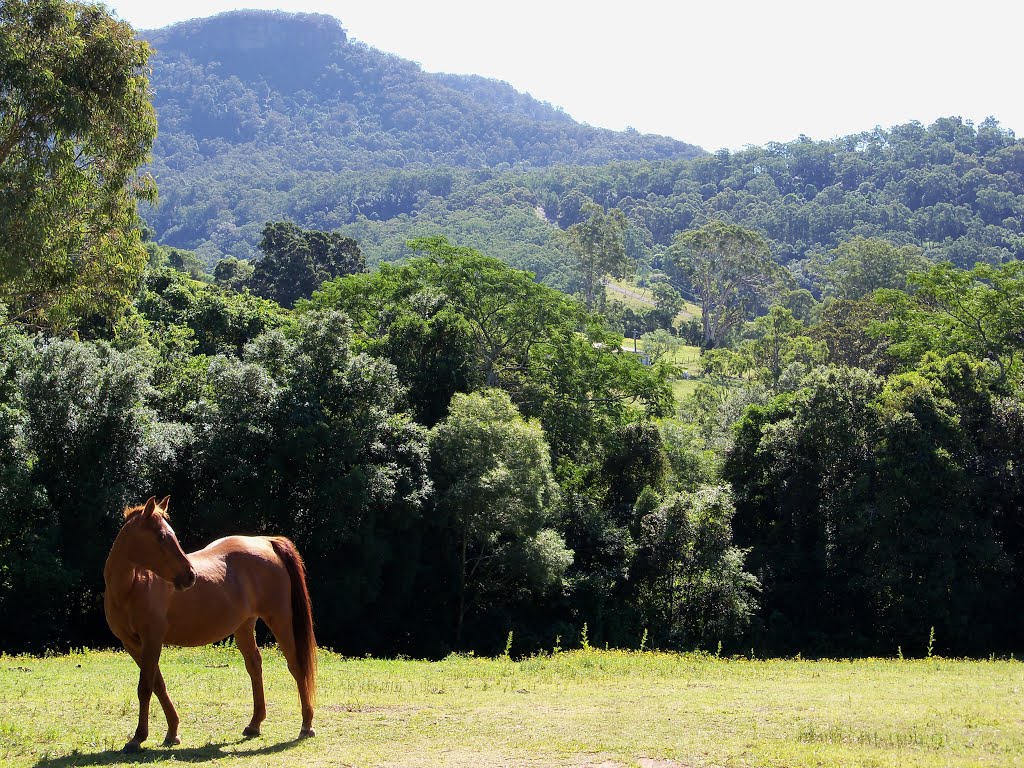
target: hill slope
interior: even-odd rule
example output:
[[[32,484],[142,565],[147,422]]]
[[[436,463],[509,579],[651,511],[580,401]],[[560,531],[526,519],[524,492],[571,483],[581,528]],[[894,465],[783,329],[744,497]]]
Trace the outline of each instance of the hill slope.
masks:
[[[579,124],[559,109],[515,91],[508,84],[479,77],[429,74],[416,64],[350,40],[338,21],[329,16],[239,11],[142,33],[154,48],[152,81],[160,124],[153,164],[163,203],[146,217],[161,239],[170,244],[248,256],[264,220],[288,215],[290,189],[348,171],[368,172],[414,167],[496,168],[549,166],[557,163],[599,165],[615,160],[663,160],[697,156],[702,150],[674,139],[601,129]],[[331,211],[335,201],[327,198],[320,208]]]
[[[479,77],[428,74],[416,64],[351,41],[333,17],[240,11],[145,33],[154,46],[153,81],[160,125],[153,166],[160,186],[161,205],[145,214],[162,242],[196,250],[210,264],[226,254],[253,259],[264,221],[290,219],[307,228],[342,231],[360,242],[369,264],[403,257],[408,238],[440,234],[534,272],[552,286],[572,288],[559,231],[575,223],[586,200],[623,210],[630,222],[626,245],[641,275],[653,268],[676,232],[718,217],[756,228],[772,241],[776,257],[793,268],[802,284],[813,288],[812,260],[859,234],[918,246],[931,258],[969,266],[979,259],[995,263],[1024,256],[1024,144],[991,117],[976,126],[957,117],[871,130],[826,142],[807,139],[711,155],[672,139],[591,128],[504,83]]]

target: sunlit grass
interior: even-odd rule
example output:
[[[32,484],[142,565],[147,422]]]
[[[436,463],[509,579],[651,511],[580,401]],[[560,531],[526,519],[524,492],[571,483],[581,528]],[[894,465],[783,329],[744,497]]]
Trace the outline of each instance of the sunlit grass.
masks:
[[[678,403],[695,392],[703,380],[701,377],[693,377],[689,378],[678,378],[674,379],[670,382],[673,395],[676,402]]]
[[[701,382],[708,381],[705,377],[701,376],[700,365],[701,350],[698,346],[683,345],[673,350],[666,355],[666,359],[674,365],[677,373],[670,382],[674,398],[678,402],[695,391]],[[629,351],[635,350],[641,352],[646,352],[642,338],[625,337],[623,343],[623,348]]]
[[[632,281],[613,278],[608,277],[605,283],[606,294],[608,298],[614,300],[635,311],[643,312],[654,308],[655,303],[653,295],[649,289],[641,287]]]
[[[165,725],[154,700],[149,747],[139,756],[124,756],[118,751],[134,729],[136,667],[124,653],[94,652],[54,658],[0,657],[0,764],[7,766],[109,765],[130,762],[215,762],[219,766],[612,766],[947,766],[1024,764],[1024,665],[1016,661],[888,660],[834,661],[717,659],[709,656],[581,650],[515,661],[457,656],[438,662],[344,658],[322,651],[316,739],[295,742],[300,723],[297,695],[280,656],[271,649],[264,653],[269,716],[260,739],[239,738],[251,712],[249,682],[237,652],[229,648],[165,650],[162,669],[181,716],[182,745],[168,749],[159,746]]]
[[[606,292],[608,297],[635,311],[642,312],[652,309],[655,305],[655,298],[653,293],[649,288],[641,286],[632,281],[607,277],[605,284]],[[700,306],[686,300],[681,310],[674,320],[676,325],[701,315]]]

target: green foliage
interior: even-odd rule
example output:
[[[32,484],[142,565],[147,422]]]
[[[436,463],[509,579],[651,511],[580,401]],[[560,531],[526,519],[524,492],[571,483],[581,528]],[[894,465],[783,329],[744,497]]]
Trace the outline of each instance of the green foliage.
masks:
[[[478,348],[469,324],[457,307],[429,277],[431,267],[418,260],[400,268],[383,265],[375,272],[350,276],[327,283],[315,294],[309,306],[334,308],[344,311],[352,320],[355,331],[354,343],[369,354],[389,360],[396,368],[399,378],[410,385],[408,396],[409,404],[420,423],[431,427],[444,416],[455,392],[472,390],[484,379],[477,354]]]
[[[248,284],[254,273],[254,267],[248,262],[230,256],[217,262],[213,275],[216,282],[223,287],[238,291]]]
[[[428,269],[428,278],[460,312],[467,324],[474,342],[477,367],[486,386],[516,387],[528,373],[533,346],[547,341],[550,334],[580,321],[583,315],[576,305],[557,292],[537,284],[529,274],[509,269],[496,260],[469,249],[450,245],[443,237],[410,242],[414,251],[428,253],[427,261],[421,263]]]
[[[931,261],[949,260],[966,269],[979,260],[995,264],[1024,256],[1024,242],[1021,238],[1021,142],[991,118],[976,126],[959,118],[943,118],[928,127],[915,123],[874,130],[829,141],[799,140],[682,160],[651,163],[617,163],[598,168],[557,168],[535,172],[525,185],[534,192],[549,218],[567,226],[577,221],[580,200],[592,200],[607,210],[617,208],[625,213],[630,225],[630,241],[639,245],[634,255],[654,269],[668,269],[661,256],[676,234],[719,218],[757,231],[770,241],[776,259],[790,267],[805,288],[821,289],[819,263],[823,255],[858,237],[889,240],[897,249],[916,244]],[[920,193],[927,180],[928,194]]]
[[[759,588],[758,580],[743,570],[745,553],[733,546],[731,524],[734,510],[729,488],[706,486],[695,491],[673,494],[651,511],[638,509],[638,545],[633,570],[639,583],[639,596],[645,624],[653,629],[652,642],[657,646],[690,647],[737,641],[747,627],[757,604],[755,595]]]
[[[631,264],[626,254],[624,238],[626,226],[626,219],[622,212],[616,209],[607,213],[596,204],[586,203],[580,211],[580,222],[569,227],[566,234],[570,256],[569,266],[577,281],[587,310],[603,305],[605,292],[603,282],[605,276],[623,277]]]
[[[831,259],[824,268],[825,280],[829,293],[843,299],[859,301],[878,288],[906,290],[911,273],[928,269],[929,263],[919,248],[909,245],[898,247],[887,240],[859,236],[842,243],[830,253]]]
[[[351,353],[349,321],[338,313],[306,313],[294,329],[268,331],[248,344],[240,357],[224,354],[211,359],[204,399],[195,405],[190,422],[195,435],[190,458],[175,481],[190,505],[178,514],[189,541],[197,544],[230,532],[283,534],[293,538],[307,561],[320,634],[348,647],[385,642],[390,633],[397,633],[414,583],[409,572],[419,561],[417,526],[422,505],[429,492],[425,431],[396,410],[403,390],[392,366],[381,360]],[[387,611],[377,602],[382,591],[390,595]]]
[[[20,386],[24,368],[31,360],[32,350],[25,339],[13,333],[11,326],[0,322],[0,490],[0,610],[10,617],[32,617],[35,621],[19,620],[10,624],[3,640],[3,647],[14,649],[30,647],[40,641],[40,636],[61,628],[57,621],[48,621],[39,608],[56,594],[65,596],[69,588],[68,579],[50,543],[57,533],[55,523],[48,514],[45,490],[33,474],[34,455],[27,441],[29,418]]]
[[[432,474],[436,486],[438,511],[447,519],[446,527],[458,553],[458,607],[454,617],[456,647],[462,646],[464,621],[469,613],[497,605],[508,604],[524,596],[539,596],[557,584],[572,561],[572,553],[552,528],[552,508],[557,496],[548,448],[539,424],[525,421],[506,393],[497,389],[468,394],[455,394],[447,417],[430,431]]]
[[[492,258],[438,237],[411,242],[411,247],[425,255],[396,268],[385,266],[372,275],[346,277],[328,284],[314,296],[310,306],[338,308],[350,314],[367,350],[386,355],[399,369],[404,379],[416,383],[410,398],[424,424],[438,421],[452,394],[486,385],[506,390],[527,417],[539,419],[556,456],[579,451],[637,410],[651,414],[665,413],[671,400],[663,369],[644,368],[634,357],[621,354],[621,335],[610,332],[575,301]]]
[[[893,340],[893,354],[912,364],[930,350],[945,354],[964,352],[993,363],[998,369],[1000,383],[1020,384],[1022,373],[1021,357],[1024,347],[1024,262],[1014,261],[995,267],[981,262],[968,271],[958,269],[949,263],[937,264],[927,273],[914,273],[910,279],[917,288],[912,298],[897,292],[882,292],[878,300],[889,310],[889,317],[877,329]]]
[[[523,648],[549,648],[553,634],[574,638],[586,622],[591,644],[634,644],[646,627],[652,644],[667,647],[730,645],[791,652],[842,648],[854,653],[913,646],[933,624],[944,648],[962,652],[1015,647],[1022,628],[1009,607],[1024,593],[1022,444],[1024,408],[995,363],[930,354],[895,376],[842,367],[807,372],[842,328],[877,344],[862,357],[885,362],[895,340],[867,333],[882,309],[876,302],[829,301],[811,330],[780,305],[748,325],[739,351],[709,350],[704,364],[727,355],[765,373],[748,380],[723,376],[724,388],[702,383],[671,420],[663,370],[642,367],[581,305],[492,259],[437,239],[416,244],[425,254],[402,266],[332,280],[294,312],[163,268],[151,272],[136,307],[115,329],[116,348],[101,342],[33,342],[3,325],[0,377],[0,550],[10,557],[0,577],[0,602],[17,615],[33,618],[9,636],[13,648],[79,642],[102,636],[91,590],[121,507],[149,486],[178,498],[176,525],[189,548],[234,531],[283,533],[297,539],[313,576],[320,637],[344,650],[442,654],[453,647],[500,649],[511,628]],[[929,301],[909,296],[885,318],[914,310],[928,323]],[[1014,296],[1011,269],[999,273],[1000,297]],[[724,476],[735,488],[735,512],[718,474],[724,456]],[[84,498],[99,499],[88,514],[79,514]],[[827,322],[837,333],[810,339]],[[501,388],[485,388],[490,371]]]
[[[323,283],[339,276],[364,271],[365,261],[356,241],[333,232],[305,231],[290,222],[267,223],[264,227],[260,248],[264,255],[255,265],[249,286],[257,294],[275,301],[285,307],[292,307],[298,299],[308,298]]]
[[[827,347],[822,342],[814,340],[805,334],[806,328],[803,322],[794,317],[790,310],[776,304],[771,307],[768,312],[751,323],[746,333],[749,343],[740,346],[743,351],[749,351],[754,366],[763,373],[771,385],[778,385],[785,371],[790,379],[799,379],[813,367],[823,362],[827,355]]]
[[[0,170],[7,236],[0,250],[0,303],[12,307],[0,317],[0,611],[12,620],[3,648],[66,646],[106,638],[96,609],[100,566],[123,506],[154,490],[176,497],[176,524],[190,549],[228,532],[282,533],[296,539],[309,565],[320,640],[349,652],[436,654],[465,649],[551,648],[551,637],[581,638],[589,652],[603,644],[662,646],[875,653],[916,646],[933,627],[928,653],[1017,650],[1024,632],[1016,607],[1024,596],[1024,410],[1021,398],[1024,310],[1021,263],[1022,145],[996,124],[946,119],[826,142],[807,141],[697,157],[678,142],[581,128],[556,110],[484,79],[432,75],[354,43],[328,18],[234,14],[158,31],[162,128],[154,168],[167,182],[167,206],[151,214],[163,240],[195,251],[140,241],[133,204],[151,190],[134,175],[153,138],[144,71],[148,49],[100,8],[52,0],[26,0],[0,9]],[[670,349],[681,335],[702,343],[701,380],[673,414]],[[603,280],[629,270],[656,301],[640,312],[603,299]],[[644,367],[609,324],[641,332],[656,365]],[[74,342],[20,334],[31,324],[78,333]],[[685,298],[701,301],[702,317],[673,330]],[[372,261],[405,260],[365,274],[363,247]],[[261,234],[262,261],[247,263]]]
[[[663,328],[642,334],[641,338],[643,351],[650,355],[651,363],[656,363],[664,359],[672,357],[673,353],[685,346],[685,340],[672,334]]]
[[[681,233],[675,239],[670,255],[684,275],[700,302],[703,322],[703,347],[713,348],[721,344],[729,333],[752,314],[756,307],[766,298],[768,290],[777,278],[779,272],[771,258],[768,242],[757,232],[720,221],[713,221],[701,228]]]
[[[856,369],[828,368],[812,373],[797,391],[747,411],[726,462],[725,474],[737,491],[737,542],[752,547],[751,566],[765,585],[765,642],[776,651],[791,648],[796,637],[828,647],[837,642],[864,652],[899,645],[910,647],[933,623],[950,646],[970,651],[999,647],[1006,627],[1016,626],[1010,606],[1018,590],[1009,579],[1009,556],[1016,556],[998,536],[996,510],[1003,504],[993,492],[990,435],[1001,428],[992,418],[993,393],[982,366],[961,356],[925,364],[921,369],[885,380]]]
[[[776,259],[790,267],[804,289],[825,289],[819,267],[824,255],[857,238],[890,241],[896,249],[915,244],[932,261],[947,259],[962,267],[1023,257],[1021,143],[991,118],[976,126],[959,118],[941,118],[928,127],[913,122],[822,142],[808,139],[709,155],[682,143],[632,132],[614,133],[576,125],[562,112],[483,79],[428,75],[411,64],[354,43],[328,18],[233,14],[148,33],[158,47],[154,75],[161,126],[154,165],[161,178],[163,204],[146,214],[163,242],[199,250],[210,265],[225,255],[254,259],[262,223],[286,213],[302,227],[341,231],[359,241],[371,265],[408,257],[407,241],[444,231],[453,240],[494,255],[556,287],[569,289],[573,276],[563,231],[585,221],[587,204],[626,215],[623,248],[642,276],[670,269],[662,257],[677,233],[720,219],[757,231],[770,242]]]
[[[616,159],[670,159],[693,156],[698,148],[668,138],[582,126],[557,108],[484,78],[425,73],[418,65],[351,40],[335,19],[325,16],[242,11],[184,23],[145,34],[155,49],[153,81],[161,129],[155,148],[154,171],[161,180],[162,205],[146,214],[162,240],[208,254],[210,263],[228,254],[252,259],[262,223],[287,213],[302,227],[327,230],[354,224],[346,234],[358,238],[374,264],[386,253],[403,254],[405,241],[441,230],[470,245],[492,253],[535,251],[516,243],[527,227],[543,223],[515,184],[494,194],[462,188],[459,202],[446,205],[455,178],[485,182],[495,168],[547,167],[557,163],[603,164]],[[516,220],[494,224],[491,213],[515,199]],[[466,238],[482,228],[505,235],[480,241]],[[515,261],[516,266],[540,272],[533,256]],[[415,227],[415,215],[424,213],[426,227]],[[234,180],[247,179],[243,189]]]
[[[108,345],[68,341],[30,342],[11,333],[9,327],[0,333],[0,475],[4,479],[0,496],[0,549],[5,563],[0,571],[0,604],[19,620],[2,639],[4,649],[37,649],[100,640],[102,617],[98,601],[102,588],[102,564],[112,538],[117,530],[120,510],[137,496],[137,490],[165,477],[189,434],[178,425],[162,422],[146,403],[149,372],[144,357],[134,352],[118,352]]]
[[[198,354],[213,355],[223,352],[240,353],[246,345],[264,332],[285,325],[287,316],[278,304],[249,294],[225,290],[191,278],[176,269],[150,271],[145,277],[136,305],[137,310],[149,324],[149,331],[159,336],[171,333],[173,328],[182,328],[195,345],[193,351]]]
[[[83,316],[98,314],[113,317],[123,310],[147,259],[136,228],[136,200],[154,198],[154,186],[135,171],[146,160],[156,132],[156,116],[150,103],[147,76],[148,44],[135,40],[132,28],[112,18],[102,6],[59,0],[14,0],[0,5],[0,301],[7,304],[15,318],[35,325],[65,330]]]
[[[872,331],[880,326],[890,314],[886,306],[872,300],[853,301],[842,299],[828,300],[822,307],[817,322],[807,333],[810,337],[825,344],[828,351],[827,362],[837,365],[856,367],[880,373],[890,372],[895,366],[895,360],[887,353],[891,343],[890,337]]]
[[[649,422],[635,422],[621,426],[608,436],[604,449],[604,460],[601,471],[608,488],[606,496],[609,512],[613,520],[622,525],[628,524],[631,509],[646,487],[659,492],[665,486],[670,465],[664,451],[661,434],[656,426]]]

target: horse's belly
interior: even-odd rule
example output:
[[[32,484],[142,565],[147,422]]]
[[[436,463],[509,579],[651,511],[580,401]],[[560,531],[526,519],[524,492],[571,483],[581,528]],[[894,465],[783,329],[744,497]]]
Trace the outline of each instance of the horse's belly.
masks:
[[[232,599],[222,591],[207,590],[198,585],[192,589],[175,594],[168,611],[168,627],[164,642],[169,645],[190,646],[199,646],[222,640],[229,636],[252,615],[244,601]]]

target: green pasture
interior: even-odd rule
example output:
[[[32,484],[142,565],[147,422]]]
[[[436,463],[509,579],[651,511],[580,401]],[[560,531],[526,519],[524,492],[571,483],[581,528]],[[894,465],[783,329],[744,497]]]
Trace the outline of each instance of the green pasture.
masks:
[[[0,764],[7,766],[102,766],[126,764],[248,766],[475,766],[538,766],[692,768],[711,766],[1024,766],[1024,665],[1015,661],[908,660],[880,659],[836,661],[719,659],[712,656],[584,650],[514,660],[454,656],[439,662],[347,658],[321,651],[316,738],[295,742],[300,723],[296,693],[281,657],[271,648],[263,653],[269,714],[261,737],[245,741],[239,736],[251,712],[249,681],[235,649],[166,649],[161,667],[181,716],[181,746],[162,747],[163,717],[154,700],[150,740],[142,753],[128,756],[118,751],[134,729],[136,666],[125,653],[96,651],[51,658],[0,656]]]
[[[609,298],[613,299],[634,310],[641,312],[652,309],[655,305],[654,293],[648,288],[643,287],[632,281],[607,277],[605,283],[606,293]],[[675,319],[677,325],[694,317],[701,318],[701,308],[693,302],[686,301],[682,309]]]
[[[610,278],[606,278],[605,287],[608,298],[614,299],[630,309],[641,312],[652,309],[655,304],[653,294],[649,289],[641,287],[631,281]]]
[[[666,355],[666,359],[676,365],[677,375],[670,382],[674,395],[677,401],[690,394],[695,390],[700,382],[704,380],[700,373],[700,348],[696,346],[684,345],[672,351]],[[641,352],[645,351],[642,338],[625,337],[623,343],[623,349],[630,351],[636,350]]]

